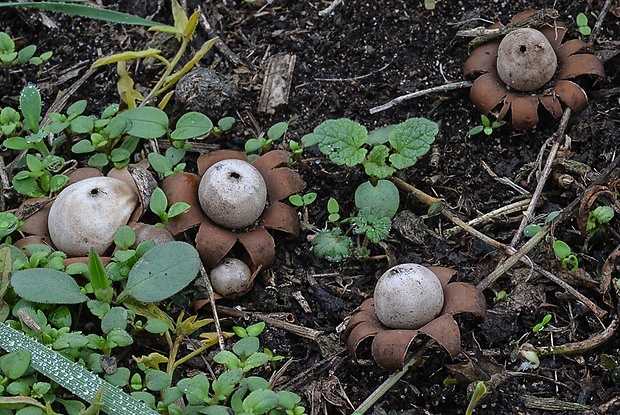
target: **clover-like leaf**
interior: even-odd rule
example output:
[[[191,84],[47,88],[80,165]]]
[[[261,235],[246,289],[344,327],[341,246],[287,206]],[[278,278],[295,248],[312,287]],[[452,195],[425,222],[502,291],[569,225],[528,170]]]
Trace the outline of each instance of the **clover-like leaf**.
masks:
[[[359,212],[357,216],[352,219],[353,228],[353,232],[357,234],[365,234],[371,242],[376,243],[388,237],[391,226],[391,221],[389,217],[382,216],[378,216],[368,208],[364,208]]]
[[[391,131],[389,141],[392,147],[396,152],[389,157],[394,168],[399,169],[403,169],[414,165],[419,157],[427,153],[438,132],[438,126],[435,122],[422,118],[411,118],[399,124]]]

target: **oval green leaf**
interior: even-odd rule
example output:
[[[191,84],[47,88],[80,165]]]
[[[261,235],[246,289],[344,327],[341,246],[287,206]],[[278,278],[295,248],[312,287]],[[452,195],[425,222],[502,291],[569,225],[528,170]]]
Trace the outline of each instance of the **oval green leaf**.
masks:
[[[125,131],[128,134],[138,137],[148,139],[159,138],[167,133],[169,121],[166,113],[159,109],[154,107],[140,107],[127,110],[116,117],[122,119],[127,120],[130,124],[129,128]]]
[[[184,140],[205,135],[213,129],[213,123],[206,115],[196,112],[190,112],[185,114],[177,121],[176,128],[171,134],[172,139],[179,140]]]
[[[52,304],[75,304],[84,302],[88,300],[87,296],[81,292],[80,288],[74,279],[66,273],[52,269],[42,268],[37,269],[27,269],[15,272],[12,278],[11,282],[16,293],[21,297],[26,300],[39,303]]]
[[[161,301],[177,293],[193,281],[200,268],[200,261],[199,254],[193,246],[184,242],[176,241],[155,246],[143,255],[136,263],[129,274],[124,294],[146,303]]]

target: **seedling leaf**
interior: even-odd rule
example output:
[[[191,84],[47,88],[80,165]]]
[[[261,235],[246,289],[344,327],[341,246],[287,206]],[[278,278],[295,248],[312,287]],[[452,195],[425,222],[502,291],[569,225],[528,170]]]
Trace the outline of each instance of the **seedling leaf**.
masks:
[[[81,292],[80,288],[74,279],[66,273],[48,268],[35,268],[17,271],[12,275],[11,283],[16,293],[21,297],[26,300],[39,303],[52,304],[71,304],[86,302],[89,298]]]
[[[391,175],[395,172],[394,168],[387,165],[386,161],[389,155],[389,148],[386,146],[381,144],[374,147],[369,154],[367,160],[364,164],[366,174],[377,179],[383,179]]]
[[[185,114],[177,121],[176,128],[171,134],[171,138],[177,140],[185,140],[205,135],[209,133],[213,128],[213,123],[206,115],[196,112],[190,112]]]
[[[129,295],[139,301],[146,302],[157,302],[172,296],[188,285],[196,276],[200,268],[200,258],[195,248],[185,242],[175,241],[155,246],[145,253],[136,263],[130,271],[125,289],[121,297]]]
[[[358,209],[362,210],[367,208],[378,217],[384,217],[393,218],[398,209],[400,200],[398,190],[392,182],[387,180],[380,180],[373,186],[371,182],[364,182],[356,189],[355,196],[355,204]]]
[[[138,137],[147,139],[158,138],[166,134],[168,130],[168,117],[165,112],[157,108],[151,107],[141,107],[137,108],[129,109],[114,118],[129,121],[129,127],[125,132],[128,134]]]

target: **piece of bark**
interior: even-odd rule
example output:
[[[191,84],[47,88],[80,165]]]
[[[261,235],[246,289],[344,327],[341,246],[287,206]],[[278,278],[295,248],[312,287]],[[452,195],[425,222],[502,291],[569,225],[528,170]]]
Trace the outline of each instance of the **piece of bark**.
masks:
[[[274,114],[277,107],[288,103],[288,101],[293,73],[296,60],[296,56],[288,54],[276,54],[269,58],[267,64],[261,94],[258,105],[258,111],[270,114]]]

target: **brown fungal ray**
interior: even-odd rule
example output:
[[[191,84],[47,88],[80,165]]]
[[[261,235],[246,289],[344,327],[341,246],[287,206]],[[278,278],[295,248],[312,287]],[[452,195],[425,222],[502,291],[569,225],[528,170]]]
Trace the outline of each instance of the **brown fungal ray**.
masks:
[[[162,183],[161,187],[168,199],[170,205],[180,201],[188,203],[190,206],[189,210],[182,214],[174,217],[164,226],[172,235],[177,235],[187,230],[197,226],[207,219],[201,208],[198,198],[198,189],[200,182],[200,177],[191,173],[177,173],[166,178]]]
[[[452,315],[464,313],[468,313],[474,315],[480,320],[484,320],[486,313],[486,302],[482,292],[472,285],[460,282],[453,282],[444,287],[444,306],[441,314],[448,314]]]
[[[573,54],[565,60],[558,73],[558,78],[563,80],[575,78],[579,76],[586,75],[596,76],[600,78],[604,78],[604,68],[602,62],[595,55],[589,54]]]
[[[539,101],[536,95],[528,95],[513,93],[509,93],[506,97],[503,107],[498,117],[498,120],[503,119],[509,109],[511,110],[512,123],[515,129],[522,130],[526,130],[535,126],[538,122],[538,109]]]
[[[199,157],[197,162],[199,174],[201,177],[211,166],[220,161],[228,159],[235,159],[242,160],[247,162],[247,153],[235,150],[229,150],[225,149],[223,150],[217,150],[204,154]]]
[[[569,107],[574,111],[578,113],[584,110],[588,103],[588,99],[584,90],[574,82],[566,80],[558,80],[553,88],[556,95]]]
[[[299,237],[300,231],[300,221],[295,210],[291,207],[280,202],[272,202],[269,206],[263,213],[260,219],[260,224],[269,229],[273,229],[286,232],[296,237]]]
[[[237,234],[238,240],[244,247],[250,258],[251,264],[250,268],[254,270],[260,266],[263,268],[269,267],[275,260],[275,243],[273,238],[265,228],[261,226],[259,226],[250,231]]]
[[[344,332],[344,336],[348,337],[352,329],[359,324],[366,322],[369,318],[373,318],[378,321],[374,312],[374,300],[375,299],[371,298],[364,301],[355,311],[348,321]]]
[[[556,53],[561,44],[567,30],[566,26],[561,22],[556,21],[553,26],[545,26],[537,29],[547,38]]]
[[[51,247],[52,245],[51,240],[47,237],[40,235],[30,235],[32,236],[27,236],[16,241],[13,245],[20,249],[24,249],[24,247],[28,245],[39,244],[47,245]]]
[[[473,50],[464,65],[463,73],[466,78],[470,78],[476,75],[494,71],[496,67],[497,54],[500,41],[493,41],[481,45]]]
[[[291,153],[283,150],[271,150],[263,155],[254,162],[253,165],[256,168],[263,174],[270,170],[288,163],[292,155]]]
[[[49,238],[48,223],[48,217],[53,199],[48,197],[40,197],[38,198],[26,199],[15,213],[17,217],[24,221],[24,225],[21,227],[21,231],[29,235],[37,235]]]
[[[450,268],[438,266],[430,266],[426,267],[433,272],[437,277],[440,281],[442,287],[445,287],[456,273],[456,270]]]
[[[104,175],[99,169],[92,167],[82,167],[84,168],[79,168],[67,174],[70,180],[68,184],[72,184],[81,180],[82,180],[94,177],[99,177]]]
[[[579,39],[572,39],[559,46],[556,51],[558,58],[559,62],[563,62],[569,57],[577,53],[594,53],[594,49],[589,45]]]
[[[268,200],[271,202],[279,201],[291,195],[299,192],[306,187],[306,183],[301,178],[298,173],[288,168],[277,168],[266,172],[261,172],[267,187]]]
[[[149,205],[151,194],[158,185],[157,182],[151,173],[146,169],[137,165],[129,165],[121,169],[113,168],[107,175],[108,177],[112,177],[120,180],[130,185],[135,191],[140,202],[132,214],[128,221],[129,224],[135,223],[141,218]]]
[[[365,340],[372,337],[379,332],[386,330],[386,327],[381,324],[374,311],[374,299],[367,300],[362,304],[371,307],[367,309],[361,306],[359,310],[352,317],[345,331],[345,335],[347,340],[347,347],[352,356],[357,360],[357,350],[360,344]]]
[[[470,90],[470,99],[483,114],[489,114],[495,107],[497,107],[506,96],[508,91],[505,85],[498,76],[496,72],[492,72],[479,76],[474,82]]]
[[[543,106],[551,115],[555,120],[559,120],[563,114],[563,109],[560,101],[555,94],[539,96],[539,101]]]
[[[205,217],[205,219],[202,223],[196,236],[196,248],[199,253],[202,260],[206,267],[210,269],[216,266],[228,253],[233,247],[237,241],[237,235],[232,232],[213,223]]]
[[[402,369],[407,351],[418,334],[422,333],[434,340],[447,351],[450,356],[454,358],[460,354],[461,350],[460,333],[458,325],[451,315],[445,313],[417,330],[386,330],[377,333],[373,341],[372,348],[373,358],[383,367],[388,370],[393,371]]]

